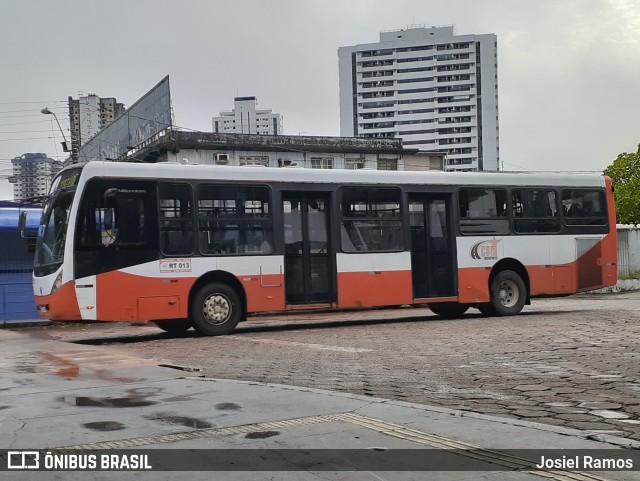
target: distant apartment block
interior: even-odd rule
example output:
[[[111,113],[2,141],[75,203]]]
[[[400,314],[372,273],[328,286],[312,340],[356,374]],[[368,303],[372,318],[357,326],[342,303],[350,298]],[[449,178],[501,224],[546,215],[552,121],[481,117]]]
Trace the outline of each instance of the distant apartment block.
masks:
[[[47,194],[50,183],[54,176],[62,167],[62,162],[48,158],[46,154],[42,153],[26,153],[21,156],[12,159],[13,175],[9,178],[9,182],[13,184],[14,194],[14,200],[22,200]]]
[[[229,133],[246,134],[269,135],[283,135],[283,122],[281,114],[273,113],[271,109],[257,109],[257,97],[236,97],[234,100],[234,110],[220,112],[219,116],[212,119],[212,131],[215,133]]]
[[[427,151],[446,152],[446,170],[499,170],[498,88],[497,75],[497,39],[495,34],[471,35],[455,35],[453,26],[431,27],[411,27],[403,30],[380,32],[380,42],[339,48],[340,134],[345,137],[402,138],[405,147],[412,147]]]
[[[71,158],[77,161],[80,147],[103,128],[112,122],[125,111],[124,104],[117,102],[115,98],[102,98],[94,94],[90,94],[87,96],[77,98],[79,99],[68,98],[68,103],[71,133]]]

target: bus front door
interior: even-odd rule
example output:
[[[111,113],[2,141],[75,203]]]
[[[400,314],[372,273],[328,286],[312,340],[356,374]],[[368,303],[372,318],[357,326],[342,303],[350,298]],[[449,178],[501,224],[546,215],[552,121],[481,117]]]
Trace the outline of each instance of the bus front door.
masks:
[[[284,258],[286,299],[287,304],[293,305],[327,303],[331,301],[331,294],[333,290],[333,272],[329,244],[329,199],[327,195],[319,194],[285,193],[283,197],[285,252]]]
[[[411,253],[413,292],[414,299],[438,298],[455,296],[455,252],[453,244],[454,238],[451,231],[450,220],[450,196],[441,194],[409,194],[409,206],[411,237]]]

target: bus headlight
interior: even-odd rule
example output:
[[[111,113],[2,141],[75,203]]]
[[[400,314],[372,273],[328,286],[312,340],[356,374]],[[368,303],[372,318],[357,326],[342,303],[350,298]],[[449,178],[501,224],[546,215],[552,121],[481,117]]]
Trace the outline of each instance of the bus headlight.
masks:
[[[62,281],[63,271],[61,271],[57,277],[52,287],[50,294],[54,294],[62,285]]]

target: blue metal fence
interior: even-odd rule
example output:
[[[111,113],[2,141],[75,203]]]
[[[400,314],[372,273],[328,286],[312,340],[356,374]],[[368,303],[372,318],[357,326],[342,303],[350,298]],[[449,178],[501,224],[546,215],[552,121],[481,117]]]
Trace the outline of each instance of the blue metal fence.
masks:
[[[27,212],[27,230],[32,236],[36,231],[40,214],[40,209],[22,207],[16,203],[0,202],[0,327],[12,323],[22,323],[30,321],[41,321],[34,302],[32,283],[33,257],[33,240],[21,238],[18,231],[19,212],[23,211]]]
[[[15,274],[11,276],[17,278],[8,283],[5,279],[0,279],[0,324],[4,325],[12,323],[19,323],[27,321],[41,321],[38,314],[34,300],[31,276],[28,272],[21,275]],[[8,276],[0,276],[4,278]]]

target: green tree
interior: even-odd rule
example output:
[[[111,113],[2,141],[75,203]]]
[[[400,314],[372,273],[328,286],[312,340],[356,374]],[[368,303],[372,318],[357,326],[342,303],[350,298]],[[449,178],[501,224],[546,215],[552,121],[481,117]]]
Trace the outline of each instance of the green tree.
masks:
[[[625,153],[619,154],[612,164],[605,169],[604,174],[610,177],[613,183],[618,223],[640,225],[640,145],[638,145],[638,151],[634,153]]]

